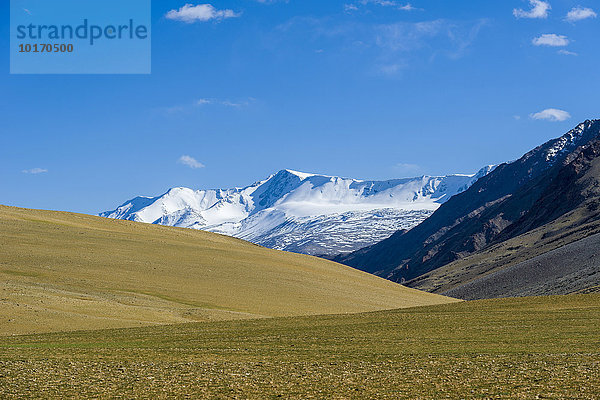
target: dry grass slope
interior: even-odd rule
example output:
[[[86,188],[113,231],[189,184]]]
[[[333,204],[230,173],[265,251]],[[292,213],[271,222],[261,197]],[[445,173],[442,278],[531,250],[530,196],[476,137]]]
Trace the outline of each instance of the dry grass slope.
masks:
[[[269,250],[235,239],[205,232],[142,224],[61,212],[36,211],[0,206],[0,335],[87,329],[111,328],[189,322],[321,314],[350,313],[445,303],[455,300],[409,289],[335,263],[311,257]]]

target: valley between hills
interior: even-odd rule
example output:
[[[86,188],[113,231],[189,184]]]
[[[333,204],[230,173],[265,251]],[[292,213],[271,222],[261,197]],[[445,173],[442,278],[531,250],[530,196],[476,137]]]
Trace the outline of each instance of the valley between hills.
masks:
[[[201,230],[70,213],[0,206],[0,397],[8,399],[37,398],[346,398],[350,399],[423,398],[447,399],[462,398],[600,398],[600,215],[600,121],[587,121],[570,132],[535,149],[514,162],[494,167],[438,204],[429,216],[410,230],[402,230],[371,246],[335,257],[342,264],[322,258],[270,249],[233,237]],[[284,181],[301,191],[304,184],[318,182],[335,187],[341,181],[299,176],[287,170]],[[436,191],[448,191],[438,180],[434,191],[423,192],[423,186],[413,186],[430,205]],[[373,186],[349,182],[367,199]],[[406,185],[398,190],[410,197]]]

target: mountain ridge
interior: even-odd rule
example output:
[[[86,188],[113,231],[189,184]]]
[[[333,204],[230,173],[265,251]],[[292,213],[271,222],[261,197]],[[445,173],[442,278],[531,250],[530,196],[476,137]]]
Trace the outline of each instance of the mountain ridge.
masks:
[[[315,255],[332,256],[361,248],[386,238],[398,229],[409,229],[421,222],[450,197],[465,190],[478,179],[493,170],[494,166],[486,166],[475,174],[455,174],[444,176],[427,176],[379,181],[362,180],[325,175],[306,173],[285,169],[245,187],[228,189],[196,190],[182,187],[172,188],[160,196],[154,197],[138,196],[111,211],[98,214],[102,217],[205,230],[241,238],[271,248]]]
[[[380,243],[336,259],[351,266],[400,282],[413,279],[482,249],[500,239],[504,240],[515,236],[518,232],[509,233],[516,225],[546,192],[565,162],[582,147],[600,136],[600,120],[587,120],[560,137],[546,142],[527,153],[517,160],[498,166],[494,171],[480,179],[464,192],[457,195],[442,205],[432,216],[410,231],[398,232]],[[548,215],[541,222],[547,222],[558,215]]]
[[[598,250],[600,242],[600,138],[596,138],[569,154],[562,163],[556,165],[538,181],[526,186],[521,192],[539,193],[534,203],[515,221],[498,235],[486,248],[409,281],[405,285],[437,293],[443,293],[465,299],[530,295],[566,294],[578,292],[600,291],[600,259]]]

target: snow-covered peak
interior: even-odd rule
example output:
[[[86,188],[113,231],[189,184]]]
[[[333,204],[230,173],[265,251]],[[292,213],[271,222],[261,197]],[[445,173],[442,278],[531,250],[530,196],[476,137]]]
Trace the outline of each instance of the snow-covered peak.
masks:
[[[389,219],[383,232],[372,232],[361,239],[361,245],[370,237],[377,238],[393,233],[392,228],[406,229],[421,221],[452,196],[465,190],[494,167],[486,167],[476,174],[457,174],[445,176],[429,176],[381,181],[368,181],[324,175],[304,173],[287,169],[282,170],[265,179],[243,188],[207,190],[196,190],[182,187],[174,188],[157,197],[136,197],[114,210],[99,214],[105,217],[174,226],[208,230],[240,237],[260,243],[259,237],[277,237],[294,248],[299,244],[289,242],[291,237],[306,237],[290,232],[282,237],[272,229],[288,231],[293,221],[304,226],[311,226],[311,221],[320,221],[322,233],[327,231],[326,223],[344,224],[358,216],[365,225],[360,229],[370,231],[376,229],[377,224],[370,226],[369,218],[379,218],[384,214]]]
[[[283,171],[296,176],[300,178],[300,180],[304,180],[311,177],[315,176],[317,174],[313,174],[296,171],[289,169],[285,169]]]
[[[570,153],[578,147],[587,144],[591,139],[599,138],[600,120],[588,120],[577,125],[576,127],[560,137],[549,141],[526,154],[520,161],[526,161],[531,160],[538,162],[537,158],[540,157],[539,162],[544,162],[547,166],[551,166],[561,161]]]
[[[561,137],[555,140],[553,144],[546,150],[546,156],[545,160],[548,162],[552,162],[560,153],[567,151],[570,146],[576,146],[578,141],[580,140],[585,129],[586,124],[581,122],[578,126]]]
[[[494,166],[487,166],[476,174],[466,175],[458,174],[434,177],[429,176],[381,181],[367,181],[323,175],[304,173],[286,169],[280,171],[266,179],[244,188],[208,190],[195,190],[181,187],[171,189],[164,194],[154,198],[138,197],[122,205],[115,210],[103,213],[102,216],[151,223],[159,223],[166,220],[181,220],[182,215],[201,215],[202,225],[213,226],[227,222],[238,222],[261,211],[271,209],[279,210],[289,215],[301,217],[388,208],[411,210],[419,209],[434,210],[452,196],[465,190],[473,184],[475,180],[491,171]],[[192,223],[197,228],[200,221]]]
[[[155,198],[139,197],[123,204],[115,210],[100,214],[104,217],[134,220],[142,222],[155,223],[172,215],[179,219],[182,213],[191,212],[201,216],[207,225],[213,226],[220,223],[240,220],[263,210],[278,209],[292,215],[304,217],[308,216],[386,208],[390,207],[405,210],[424,209],[433,210],[452,196],[465,190],[473,184],[475,180],[491,171],[494,166],[487,166],[476,174],[457,174],[445,176],[429,176],[381,181],[367,181],[323,175],[303,173],[287,169],[282,170],[266,179],[244,188],[208,190],[196,190],[180,187],[171,189],[164,194]]]

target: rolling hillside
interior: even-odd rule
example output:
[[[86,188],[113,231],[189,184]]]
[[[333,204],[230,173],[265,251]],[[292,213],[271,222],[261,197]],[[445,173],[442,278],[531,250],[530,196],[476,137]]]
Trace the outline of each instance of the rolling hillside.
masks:
[[[282,316],[359,312],[451,302],[451,299],[410,289],[339,264],[316,258],[266,249],[240,240],[207,232],[122,221],[68,213],[29,210],[0,206],[0,334],[10,334],[119,327],[129,327],[156,324]]]

